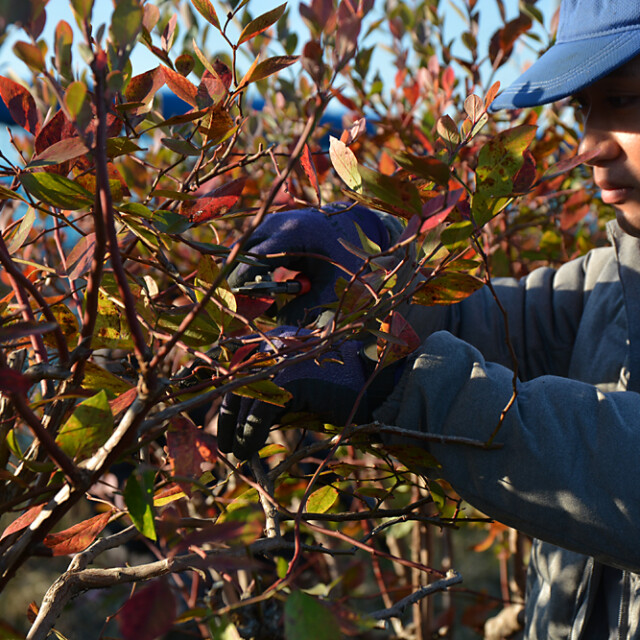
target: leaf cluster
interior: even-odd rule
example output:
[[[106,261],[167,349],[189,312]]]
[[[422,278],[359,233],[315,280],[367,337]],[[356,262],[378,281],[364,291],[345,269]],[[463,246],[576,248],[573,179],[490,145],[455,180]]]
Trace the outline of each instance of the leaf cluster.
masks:
[[[135,584],[133,595],[111,612],[123,638],[158,637],[175,627],[199,637],[296,638],[407,636],[432,631],[438,619],[453,622],[450,600],[433,597],[460,582],[445,553],[463,525],[487,536],[486,549],[505,551],[508,533],[465,505],[446,483],[423,475],[438,465],[425,447],[382,445],[386,425],[326,425],[311,415],[290,415],[257,459],[243,465],[217,451],[215,420],[222,395],[232,392],[283,405],[289,396],[270,379],[291,361],[282,351],[258,360],[237,345],[239,336],[263,336],[273,325],[273,310],[288,298],[250,299],[231,290],[226,277],[237,262],[256,259],[242,249],[268,212],[346,199],[395,216],[403,230],[387,252],[361,234],[361,247],[347,247],[362,259],[363,269],[338,280],[331,324],[295,352],[298,358],[321,358],[338,339],[367,336],[380,369],[414,351],[420,340],[399,311],[406,302],[427,306],[455,304],[500,275],[522,276],[540,264],[556,265],[603,242],[602,221],[611,213],[583,188],[579,159],[572,158],[578,137],[561,107],[491,117],[487,111],[499,88],[493,76],[542,17],[532,2],[510,21],[500,1],[502,22],[483,57],[478,46],[480,12],[474,0],[461,1],[463,55],[444,37],[442,9],[434,1],[393,1],[378,15],[371,0],[316,0],[299,4],[308,39],[291,29],[290,8],[242,0],[117,1],[108,25],[95,25],[93,0],[70,0],[70,20],[58,20],[53,43],[41,37],[48,16],[45,2],[13,3],[0,21],[0,39],[8,28],[23,30],[12,52],[32,71],[29,81],[0,75],[0,97],[21,130],[10,134],[13,153],[0,149],[0,507],[4,528],[0,538],[0,589],[10,593],[13,578],[34,555],[74,557],[34,613],[28,638],[46,638],[70,599],[88,590]],[[149,556],[140,564],[97,568],[92,563],[112,548],[124,548],[135,539],[143,542]],[[374,49],[384,35],[395,76],[390,87],[374,64]],[[146,47],[158,63],[139,74],[130,63],[134,47]],[[503,587],[503,600],[521,598],[523,585],[518,579]],[[474,607],[484,616],[494,604],[472,593]],[[328,116],[338,107],[345,115],[337,129]],[[169,96],[183,102],[179,113],[168,113]],[[466,626],[481,626],[469,607]],[[452,442],[452,446],[486,446],[484,442]],[[222,50],[209,50],[214,35]]]

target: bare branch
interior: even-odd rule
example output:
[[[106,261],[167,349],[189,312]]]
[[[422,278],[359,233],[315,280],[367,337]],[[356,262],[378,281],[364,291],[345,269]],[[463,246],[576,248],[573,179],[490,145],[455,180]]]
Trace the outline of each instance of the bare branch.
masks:
[[[422,599],[434,593],[448,589],[452,586],[462,582],[462,576],[454,570],[447,571],[446,577],[424,587],[397,602],[394,606],[386,609],[376,611],[369,614],[373,619],[384,620],[394,617],[398,617],[402,615],[407,607],[412,605],[418,602]]]

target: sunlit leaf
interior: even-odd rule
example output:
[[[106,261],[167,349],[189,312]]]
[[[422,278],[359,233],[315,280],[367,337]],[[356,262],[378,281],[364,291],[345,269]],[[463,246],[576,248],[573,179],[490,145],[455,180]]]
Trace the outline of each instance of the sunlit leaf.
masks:
[[[116,44],[122,49],[133,43],[141,29],[142,24],[143,12],[141,4],[138,0],[120,0],[116,3],[111,20],[111,30]]]
[[[78,404],[70,417],[64,424],[57,435],[56,442],[67,455],[73,458],[83,458],[94,453],[107,439],[112,434],[114,423],[113,418],[105,389]]]
[[[311,513],[325,513],[331,508],[338,498],[339,494],[337,490],[329,484],[312,492],[307,501],[307,511]]]
[[[417,176],[437,183],[441,185],[447,185],[450,177],[450,169],[448,165],[435,157],[423,156],[417,156],[405,151],[393,155],[394,160],[403,168]]]
[[[196,98],[198,90],[196,86],[186,78],[179,73],[165,66],[162,69],[166,83],[170,90],[177,96],[195,108],[197,104]]]
[[[469,274],[451,271],[438,274],[421,285],[413,294],[413,303],[430,306],[433,305],[445,305],[457,303],[463,300],[482,287],[484,283],[481,279]]]
[[[0,96],[10,113],[15,122],[34,135],[37,134],[40,128],[40,116],[34,99],[28,90],[23,86],[6,77],[0,76]]]
[[[21,60],[34,72],[41,72],[45,70],[45,62],[43,53],[38,46],[24,41],[19,41],[14,44],[13,50],[16,56]]]
[[[261,80],[275,73],[276,73],[298,61],[299,56],[291,55],[287,55],[285,56],[277,56],[269,58],[261,62],[254,68],[249,76],[243,79],[243,84],[247,84]]]
[[[337,138],[330,136],[330,146],[329,150],[331,161],[337,173],[349,188],[355,191],[361,191],[362,185],[362,179],[359,172],[357,158],[347,146]]]
[[[104,513],[97,515],[83,522],[77,524],[61,532],[48,534],[44,539],[43,544],[51,550],[53,556],[69,555],[81,552],[89,546],[105,528],[109,521],[113,512],[109,511]]]
[[[452,118],[448,115],[444,115],[438,119],[436,126],[437,132],[442,139],[449,150],[453,150],[460,143],[461,139],[460,134],[456,125]]]
[[[239,45],[247,41],[261,33],[277,22],[284,13],[286,8],[286,3],[285,3],[261,15],[250,22],[245,26],[240,35],[238,42]]]
[[[171,424],[166,434],[168,455],[173,475],[177,477],[177,482],[187,495],[191,495],[192,484],[184,479],[186,478],[198,479],[206,471],[210,469],[217,458],[217,447],[215,438],[197,426],[190,420],[180,415],[171,420]]]
[[[210,0],[190,0],[194,6],[203,17],[211,24],[219,30],[221,28],[217,14]]]
[[[9,254],[13,254],[20,249],[26,240],[32,228],[35,221],[35,210],[31,207],[29,207],[22,219],[15,235],[11,239],[7,246]]]
[[[17,518],[5,528],[0,538],[0,541],[13,533],[20,531],[28,527],[38,516],[44,507],[44,505],[42,504],[29,509]]]
[[[292,397],[290,392],[280,387],[270,380],[262,380],[250,383],[234,390],[235,394],[245,397],[253,398],[261,401],[279,406],[285,406]]]
[[[94,199],[93,195],[78,183],[63,176],[51,173],[30,173],[22,172],[20,176],[20,180],[25,189],[38,200],[58,208],[69,210],[78,210],[91,205]]]
[[[31,160],[26,168],[33,168],[57,164],[86,155],[88,150],[84,142],[77,136],[72,138],[66,138],[55,143],[45,149]]]
[[[188,220],[195,224],[200,224],[225,214],[239,201],[247,179],[241,178],[229,182],[207,193],[195,200],[183,203],[180,210],[181,215],[185,216]]]
[[[132,521],[136,528],[146,537],[152,540],[157,540],[157,536],[154,519],[153,500],[153,483],[155,475],[155,471],[149,471],[142,474],[139,480],[134,472],[129,477],[126,483],[123,495],[125,503]]]
[[[537,127],[533,125],[521,125],[499,133],[488,140],[483,146],[478,156],[478,162],[476,170],[477,182],[477,191],[493,196],[505,196],[513,193],[513,180],[524,162],[523,157],[524,152],[531,143],[535,136]]]
[[[89,20],[93,9],[94,0],[70,0],[73,9],[80,23],[85,20]]]

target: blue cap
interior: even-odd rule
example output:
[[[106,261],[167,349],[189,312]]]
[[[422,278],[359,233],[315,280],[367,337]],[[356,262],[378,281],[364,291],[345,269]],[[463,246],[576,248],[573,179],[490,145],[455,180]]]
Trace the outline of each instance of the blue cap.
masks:
[[[508,108],[517,108],[537,106],[567,97],[583,89],[608,74],[640,53],[640,2],[636,0],[562,0],[556,42],[525,72],[498,96],[491,106],[491,111]]]

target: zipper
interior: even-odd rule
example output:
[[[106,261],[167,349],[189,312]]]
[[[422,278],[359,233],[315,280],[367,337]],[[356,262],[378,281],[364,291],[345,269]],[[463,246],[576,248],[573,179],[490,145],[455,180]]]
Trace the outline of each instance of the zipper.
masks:
[[[628,638],[629,630],[629,613],[630,591],[630,576],[629,572],[625,570],[622,575],[622,591],[619,614],[618,621],[618,640],[625,640]]]

